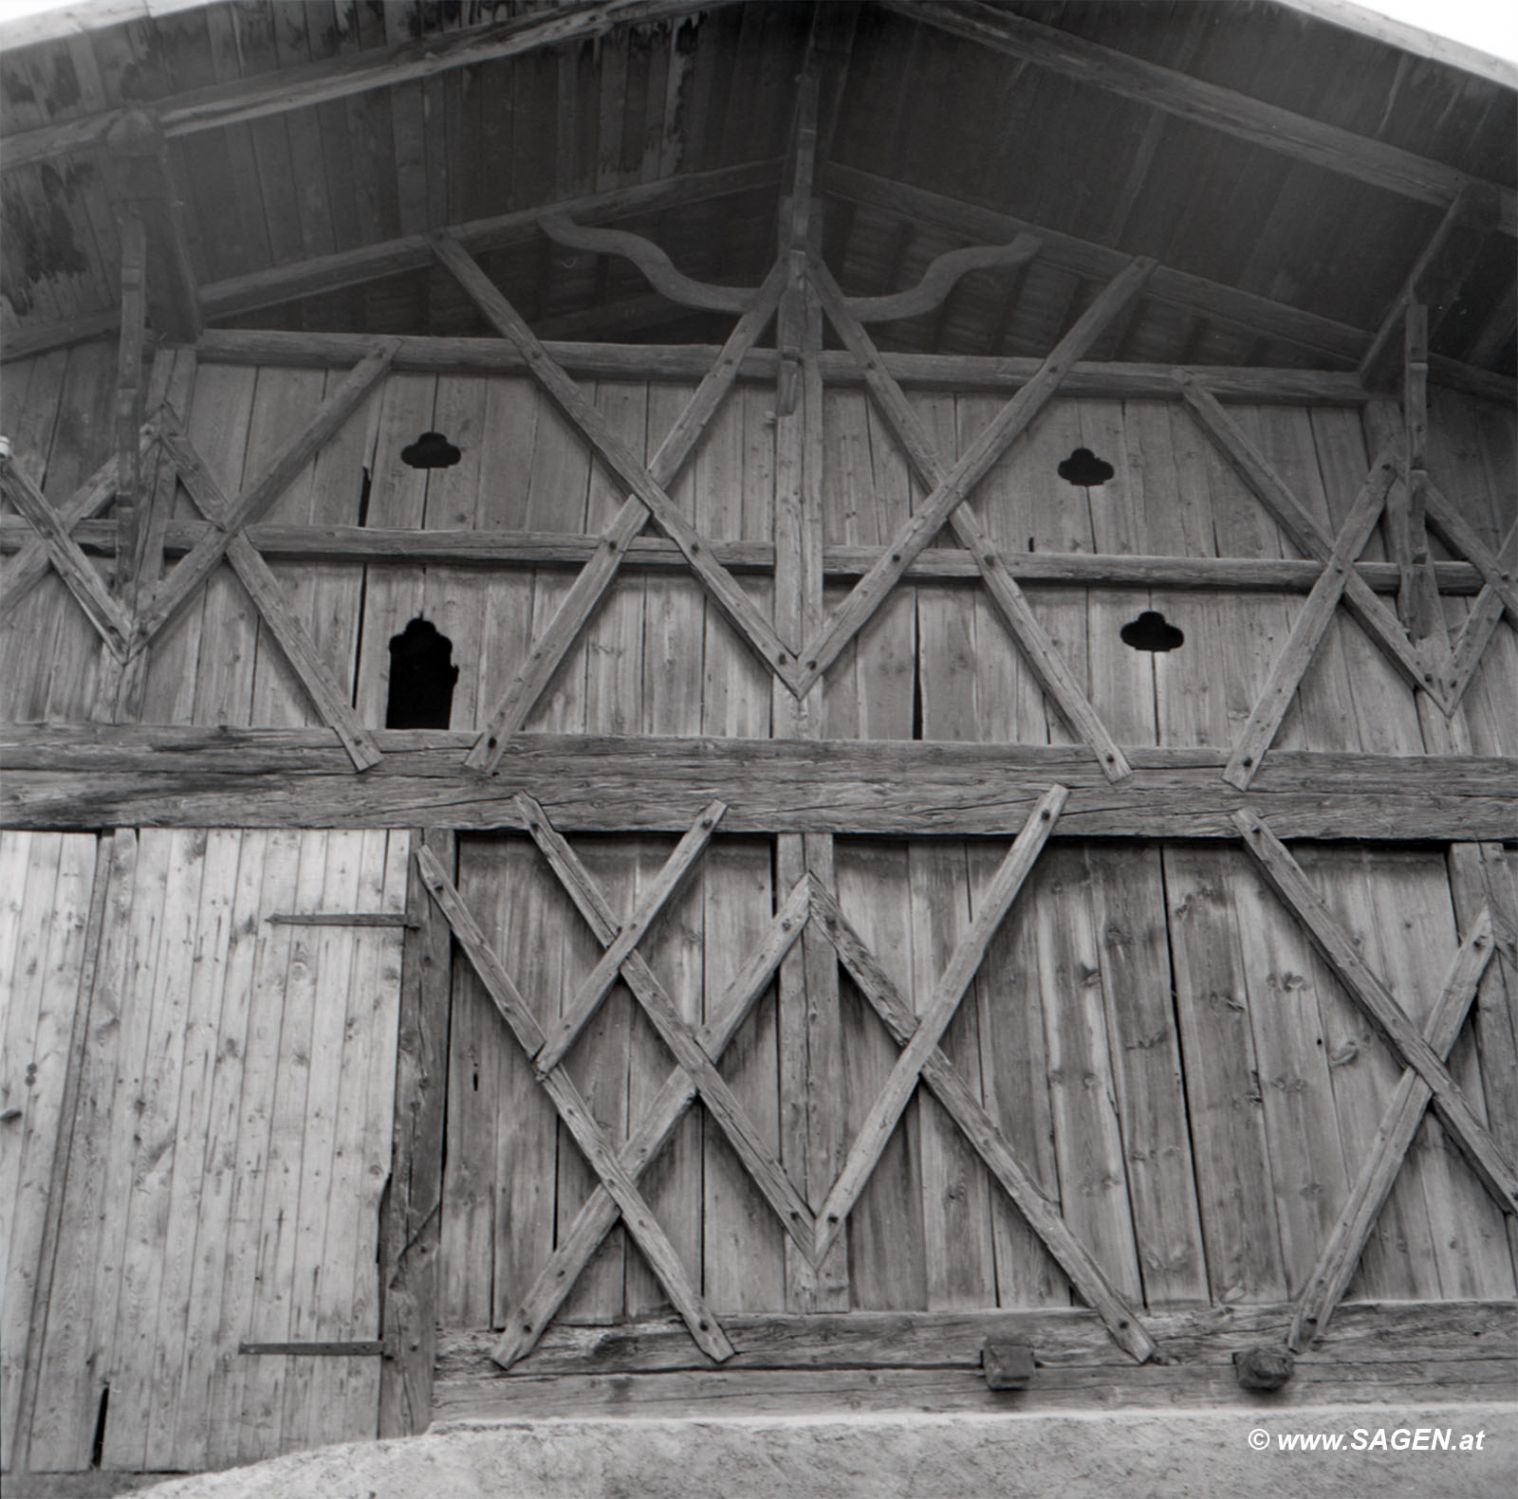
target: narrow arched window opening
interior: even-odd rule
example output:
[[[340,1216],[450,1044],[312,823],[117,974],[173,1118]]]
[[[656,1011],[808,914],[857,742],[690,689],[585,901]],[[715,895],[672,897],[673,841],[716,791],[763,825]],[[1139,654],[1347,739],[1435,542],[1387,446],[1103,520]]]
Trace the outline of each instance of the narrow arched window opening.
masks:
[[[387,729],[450,728],[452,696],[460,668],[452,663],[452,642],[431,623],[417,616],[389,641],[390,667],[386,725]]]

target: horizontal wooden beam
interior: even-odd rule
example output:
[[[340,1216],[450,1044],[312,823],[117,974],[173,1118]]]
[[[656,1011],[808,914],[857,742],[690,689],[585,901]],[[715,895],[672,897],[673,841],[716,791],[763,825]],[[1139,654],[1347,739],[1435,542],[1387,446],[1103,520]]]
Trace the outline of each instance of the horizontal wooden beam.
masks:
[[[1086,279],[1109,280],[1130,258],[1122,252],[991,209],[852,168],[827,163],[819,172],[821,189],[848,201],[942,226],[974,241],[1005,240],[1020,232],[1036,234],[1042,242],[1041,259]],[[1161,264],[1151,275],[1144,297],[1348,364],[1358,364],[1370,347],[1373,333]],[[1512,379],[1447,358],[1430,360],[1430,376],[1438,382],[1511,405],[1518,387]]]
[[[725,1369],[892,1368],[979,1370],[984,1342],[1000,1338],[1030,1342],[1043,1365],[1106,1364],[1137,1378],[1150,1372],[1121,1359],[1097,1313],[1085,1308],[994,1311],[819,1314],[735,1314],[724,1321],[737,1351]],[[676,1319],[653,1319],[612,1326],[558,1325],[547,1330],[533,1352],[504,1373],[489,1356],[498,1334],[488,1329],[448,1329],[439,1334],[436,1371],[439,1379],[490,1378],[524,1379],[551,1375],[649,1373],[703,1368],[707,1364]],[[1440,1301],[1343,1304],[1324,1346],[1377,1362],[1397,1360],[1404,1348],[1417,1345],[1443,1361],[1473,1354],[1518,1361],[1518,1306],[1511,1302]],[[1150,1311],[1145,1320],[1169,1362],[1230,1364],[1233,1351],[1282,1338],[1295,1310],[1290,1304],[1260,1304]]]
[[[705,344],[643,345],[545,339],[545,349],[567,373],[584,378],[624,378],[678,381],[699,380],[719,357],[719,347]],[[196,350],[202,363],[261,364],[328,368],[354,363],[373,335],[248,329],[209,329],[200,338]],[[1316,403],[1360,406],[1372,398],[1352,371],[1198,365],[1181,367],[1206,382],[1218,399],[1279,404]],[[1043,361],[1035,358],[946,354],[882,353],[881,365],[898,383],[914,388],[1011,394],[1029,382]],[[504,338],[398,335],[395,369],[421,373],[524,373],[527,365],[517,348]],[[1175,400],[1174,365],[1084,360],[1073,365],[1060,387],[1065,395]],[[863,386],[866,375],[847,352],[832,349],[816,355],[817,366],[827,384]],[[738,378],[772,384],[777,377],[779,357],[774,349],[754,349],[743,358]]]
[[[1052,781],[1071,788],[1060,836],[1239,839],[1231,816],[1245,804],[1267,818],[1283,837],[1356,841],[1462,841],[1507,838],[1518,823],[1518,760],[1463,756],[1415,757],[1277,752],[1244,794],[1221,779],[1227,750],[1131,748],[1134,779],[1114,787],[1085,747],[1011,747],[973,744],[523,735],[508,740],[496,773],[486,776],[463,765],[473,733],[375,731],[383,761],[359,778],[331,731],[38,724],[0,728],[0,825],[70,830],[122,826],[237,826],[517,828],[523,823],[514,798],[523,792],[540,802],[562,831],[683,830],[715,796],[728,803],[724,832],[823,832],[897,836],[1014,836]]]
[[[1442,206],[1450,204],[1473,179],[1455,167],[1113,49],[978,0],[880,0],[884,7],[923,23],[1105,91],[1414,200]],[[1502,230],[1518,234],[1518,194],[1496,185]]]
[[[936,1412],[1006,1413],[1009,1396],[989,1390],[980,1366],[983,1343],[1000,1338],[1032,1343],[1037,1364],[1029,1386],[1012,1397],[1018,1413],[1122,1407],[1259,1408],[1262,1398],[1239,1388],[1232,1362],[1235,1351],[1282,1341],[1291,1308],[1265,1305],[1146,1313],[1146,1324],[1161,1341],[1164,1358],[1137,1367],[1114,1347],[1095,1314],[1083,1308],[1017,1312],[779,1316],[736,1314],[724,1320],[737,1351],[720,1371],[699,1367],[683,1331],[657,1322],[549,1329],[539,1349],[506,1374],[488,1362],[490,1331],[440,1333],[434,1419],[710,1414],[716,1404],[728,1415],[799,1415],[930,1409]],[[1366,1427],[1376,1406],[1508,1402],[1518,1361],[1518,1309],[1506,1302],[1358,1303],[1344,1307],[1326,1340],[1298,1356],[1292,1381],[1268,1398],[1271,1406],[1357,1405],[1367,1407]]]
[[[269,561],[409,565],[428,563],[489,567],[581,567],[605,548],[604,538],[576,533],[257,524],[246,529],[247,538]],[[1013,551],[1001,555],[1007,571],[1025,585],[1042,584],[1309,593],[1322,573],[1321,563],[1306,559],[1184,557]],[[981,570],[965,547],[925,548],[907,569],[903,578],[911,582],[980,581]],[[707,541],[712,556],[731,571],[764,574],[774,570],[775,546],[764,541]],[[645,534],[628,543],[622,566],[643,570],[688,571],[684,556],[669,539]],[[880,547],[840,544],[823,550],[823,573],[841,579],[862,576],[880,558]],[[1440,593],[1473,596],[1481,592],[1484,575],[1468,561],[1433,564]],[[88,520],[72,527],[72,536],[86,555],[114,555],[114,522]],[[169,521],[164,534],[166,557],[186,554],[208,533],[205,521]],[[1360,561],[1354,568],[1375,593],[1396,594],[1402,572],[1396,563]],[[0,554],[19,552],[35,534],[27,520],[0,516]]]
[[[155,111],[165,135],[174,138],[303,108],[565,43],[600,37],[621,26],[649,25],[733,3],[729,0],[571,0],[548,11],[534,11],[507,21],[348,54],[156,100]],[[107,110],[70,121],[6,135],[0,153],[0,170],[101,144],[125,110]]]

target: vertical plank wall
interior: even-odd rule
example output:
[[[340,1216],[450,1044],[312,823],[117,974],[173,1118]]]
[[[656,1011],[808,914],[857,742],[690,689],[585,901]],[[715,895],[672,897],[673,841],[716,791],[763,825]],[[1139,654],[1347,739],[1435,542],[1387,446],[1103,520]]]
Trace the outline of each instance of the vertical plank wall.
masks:
[[[97,840],[91,835],[0,832],[0,1117],[0,1383],[0,1459],[8,1469],[15,1449],[29,1328],[35,1312],[50,1190],[54,1180],[60,1132],[66,1128],[67,1083],[81,984],[88,959],[88,921],[96,876]]]
[[[623,496],[557,411],[527,379],[393,374],[269,511],[270,522],[595,533]],[[1055,400],[971,496],[984,528],[1008,549],[1267,558],[1298,555],[1182,407],[1172,402]],[[1220,747],[1236,735],[1304,595],[1029,586],[1033,607],[1122,744]],[[829,737],[912,737],[1048,743],[1068,740],[982,587],[972,582],[900,587],[823,683],[823,726]],[[768,734],[766,675],[687,573],[628,572],[614,584],[527,726],[593,732]],[[451,726],[474,728],[498,699],[574,577],[570,569],[286,563],[275,570],[367,723],[384,725],[390,638],[418,613],[449,635],[460,670]],[[316,718],[229,569],[222,568],[152,647],[144,721],[290,725]],[[1341,610],[1281,727],[1279,746],[1402,754],[1445,749],[1379,651]],[[0,419],[24,467],[59,502],[109,453],[112,365],[104,344],[8,365]],[[342,372],[202,365],[185,413],[190,433],[229,492],[252,483]],[[735,386],[670,491],[713,540],[773,540],[774,392],[762,385]],[[60,580],[49,575],[0,631],[8,662],[0,703],[3,721],[83,720],[96,710],[100,646]],[[824,398],[824,526],[829,544],[880,545],[923,493],[863,391],[833,387]],[[1347,408],[1233,407],[1238,419],[1308,508],[1332,529],[1344,520],[1368,461],[1364,413]],[[1491,545],[1512,520],[1514,475],[1512,414],[1439,388],[1431,402],[1430,465],[1435,479]],[[1518,672],[1518,636],[1503,622],[1470,688],[1455,727],[1474,753],[1515,754],[1518,713],[1502,686]],[[617,434],[645,457],[659,445],[692,386],[588,381],[585,387]],[[998,406],[996,397],[921,393],[911,397],[947,460],[963,450]],[[1119,628],[1150,607],[1184,630],[1184,647],[1158,657],[1121,644]],[[462,454],[454,467],[414,470],[400,453],[428,430],[442,431]],[[1106,484],[1082,489],[1058,477],[1057,465],[1077,447],[1089,447],[1115,469]],[[742,582],[767,609],[769,578],[746,576]],[[1445,610],[1456,629],[1471,603],[1451,596]],[[1387,555],[1378,531],[1365,555]]]
[[[271,925],[273,914],[404,910],[408,840],[405,834],[145,830],[117,833],[102,845],[103,927],[79,1059],[78,1091],[46,1318],[21,1342],[35,1388],[27,1464],[34,1470],[197,1470],[376,1431],[379,1362],[375,1359],[242,1356],[240,1343],[372,1339],[380,1335],[376,1257],[379,1198],[389,1169],[399,980],[399,928]],[[25,889],[46,885],[44,836],[35,835]],[[26,966],[18,966],[12,1021],[27,1004]],[[14,1236],[41,1208],[21,1200]],[[26,858],[11,846],[28,835],[5,834],[4,858]]]

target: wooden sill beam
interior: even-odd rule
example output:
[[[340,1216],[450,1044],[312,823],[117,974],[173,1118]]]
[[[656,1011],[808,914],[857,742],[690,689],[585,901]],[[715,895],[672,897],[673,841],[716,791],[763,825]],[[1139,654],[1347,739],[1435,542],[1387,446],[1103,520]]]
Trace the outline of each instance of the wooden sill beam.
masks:
[[[1071,790],[1056,837],[1239,839],[1233,814],[1248,805],[1284,838],[1363,842],[1476,841],[1508,838],[1518,822],[1518,760],[1464,756],[1407,757],[1277,751],[1244,794],[1221,779],[1228,750],[1127,748],[1134,777],[1118,786],[1109,782],[1083,745],[1026,747],[948,743],[522,735],[508,742],[496,773],[486,776],[463,765],[473,732],[374,730],[382,762],[359,777],[335,734],[326,729],[239,729],[78,724],[0,726],[0,827],[64,830],[148,826],[523,828],[516,797],[523,792],[541,803],[561,831],[683,831],[715,796],[727,803],[723,833],[825,833],[912,837],[1013,837],[1053,781]]]
[[[581,567],[604,548],[604,538],[576,533],[259,524],[247,527],[246,537],[269,561],[411,566],[423,563],[487,567]],[[1321,563],[1307,559],[1179,557],[1084,553],[1012,552],[1001,559],[1020,584],[1309,593],[1322,573]],[[980,567],[964,547],[925,548],[902,576],[906,582],[973,582],[982,576]],[[712,556],[731,571],[755,575],[774,571],[774,544],[761,541],[709,541]],[[678,547],[666,538],[644,534],[629,543],[621,566],[642,570],[688,571]],[[880,547],[840,544],[823,549],[823,573],[839,580],[864,575],[879,558]],[[1454,561],[1433,564],[1440,593],[1476,597],[1483,589],[1483,574],[1472,562]],[[73,525],[72,536],[86,555],[114,555],[114,522],[91,520]],[[164,555],[174,558],[191,551],[209,532],[205,521],[170,520],[164,534]],[[1395,562],[1359,561],[1355,570],[1374,592],[1396,594],[1402,570]],[[17,516],[0,517],[0,555],[18,553],[35,537],[29,522]]]
[[[827,163],[819,172],[821,189],[845,200],[948,228],[974,242],[1004,241],[1021,232],[1036,234],[1042,242],[1041,260],[1088,280],[1108,280],[1130,259],[1122,252],[991,209],[852,168]],[[1145,298],[1350,365],[1357,365],[1370,348],[1372,333],[1186,272],[1158,265],[1145,288]],[[1513,380],[1451,359],[1435,357],[1430,363],[1430,378],[1447,385],[1511,404],[1518,389]]]
[[[166,137],[174,138],[309,107],[568,42],[597,38],[621,26],[648,25],[729,4],[734,0],[575,0],[546,11],[537,11],[506,21],[373,49],[175,95],[157,102],[156,111]],[[4,137],[0,171],[100,144],[125,110],[110,110]]]
[[[879,0],[884,7],[932,27],[1166,113],[1418,201],[1445,206],[1453,202],[1473,179],[1458,169],[1252,97],[1143,60],[977,0]],[[1518,234],[1518,193],[1492,185],[1497,197],[1499,227],[1508,235]]]

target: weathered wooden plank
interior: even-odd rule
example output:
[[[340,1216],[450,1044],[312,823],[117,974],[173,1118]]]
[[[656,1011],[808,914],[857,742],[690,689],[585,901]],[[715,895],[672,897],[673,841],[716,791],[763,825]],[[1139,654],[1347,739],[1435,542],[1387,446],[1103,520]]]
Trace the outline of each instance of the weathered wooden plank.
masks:
[[[592,561],[604,541],[598,535],[485,528],[470,530],[329,524],[295,525],[258,524],[245,529],[246,538],[270,561],[343,565],[440,563],[472,568],[578,567]],[[1320,563],[1295,558],[1177,557],[1100,551],[1092,552],[1002,552],[1003,566],[1022,586],[1062,585],[1309,593],[1323,572]],[[981,568],[963,547],[929,547],[902,573],[903,582],[976,582]],[[774,570],[774,546],[768,540],[708,540],[713,556],[733,573],[764,574]],[[678,546],[664,538],[640,535],[627,544],[620,567],[630,571],[686,571]],[[863,576],[880,558],[883,546],[873,542],[828,544],[821,555],[824,576],[839,579]],[[1479,596],[1487,585],[1473,563],[1441,560],[1432,565],[1440,594]],[[163,539],[167,555],[184,556],[207,532],[207,522],[179,517],[167,523]],[[1376,594],[1397,593],[1401,569],[1390,561],[1360,560],[1353,568]],[[83,521],[72,532],[86,556],[112,555],[114,544],[109,522]],[[28,554],[32,527],[15,517],[0,517],[0,553]],[[865,505],[885,505],[887,496],[860,486],[860,520]]]
[[[1333,920],[1294,859],[1261,818],[1243,810],[1233,818],[1250,853],[1256,858],[1267,879],[1300,919],[1346,987],[1384,1035],[1404,1064],[1413,1068],[1429,1088],[1442,1119],[1504,1212],[1513,1213],[1518,1202],[1518,1177],[1442,1063],[1383,984],[1362,961],[1354,945]]]
[[[1223,401],[1312,402],[1358,407],[1373,399],[1353,372],[1313,369],[1195,365],[1183,367]],[[197,342],[197,351],[207,362],[336,366],[352,365],[363,351],[366,335],[269,329],[207,329]],[[717,358],[717,346],[676,345],[642,346],[546,339],[543,347],[570,375],[588,378],[701,379]],[[883,368],[906,387],[1011,394],[1035,375],[1042,361],[1033,357],[885,352],[880,355]],[[524,373],[528,365],[516,345],[505,339],[398,334],[395,370],[426,373]],[[1072,365],[1062,388],[1067,395],[1175,400],[1174,364],[1085,360]],[[847,351],[824,350],[817,355],[817,367],[827,385],[863,386],[865,373]],[[739,380],[774,382],[780,355],[773,349],[750,350],[738,368]],[[1086,274],[1113,274],[1117,268],[1118,252],[1102,251],[1114,260]]]
[[[414,871],[407,884],[405,915],[408,925],[403,951],[394,1086],[395,1097],[391,1173],[382,1211],[380,1267],[381,1333],[391,1356],[381,1365],[377,1430],[380,1437],[416,1434],[430,1424],[435,1335],[439,1323],[438,1280],[449,1035],[451,1012],[450,936],[444,919],[429,899]],[[417,831],[410,834],[415,843],[433,845],[445,869],[455,870],[454,834]]]
[[[716,793],[728,805],[723,827],[730,832],[809,832],[990,837],[1014,835],[1051,781],[1071,791],[1057,836],[1237,838],[1232,813],[1255,807],[1283,837],[1364,841],[1501,839],[1514,824],[1514,761],[1496,757],[1364,755],[1277,751],[1244,795],[1221,780],[1222,750],[1134,749],[1134,782],[1114,789],[1080,747],[878,742],[533,735],[511,741],[498,775],[486,784],[459,764],[473,735],[379,730],[384,761],[361,779],[325,729],[243,731],[185,726],[11,725],[0,731],[0,822],[12,827],[223,826],[521,827],[510,800],[523,791],[539,800],[561,830],[683,831]]]
[[[727,1320],[737,1350],[723,1374],[772,1369],[966,1369],[980,1373],[983,1344],[1001,1338],[1031,1342],[1043,1371],[1102,1365],[1134,1389],[1155,1367],[1217,1365],[1230,1369],[1233,1351],[1279,1340],[1293,1313],[1290,1303],[1236,1303],[1152,1312],[1146,1320],[1168,1362],[1138,1370],[1115,1359],[1109,1335],[1096,1312],[1077,1307],[935,1312],[892,1311],[831,1314],[736,1313]],[[1518,1360],[1518,1308],[1510,1301],[1453,1300],[1343,1303],[1320,1348],[1308,1353],[1306,1366],[1318,1355],[1368,1366],[1396,1363],[1407,1349],[1409,1360],[1457,1364],[1471,1357]],[[554,1326],[531,1355],[516,1366],[513,1378],[670,1372],[705,1368],[705,1359],[692,1348],[679,1319],[667,1318],[608,1327]],[[471,1378],[502,1379],[492,1357],[494,1334],[484,1328],[443,1330],[438,1341],[438,1377],[446,1383]]]
[[[142,387],[146,312],[147,242],[143,218],[132,206],[122,216],[122,255],[120,273],[121,324],[118,348],[115,418],[118,490],[114,511],[117,533],[117,565],[114,584],[116,594],[135,606],[138,572],[142,562],[141,471],[138,452],[138,435],[144,401]]]
[[[1219,1304],[1280,1300],[1286,1293],[1264,1121],[1248,1008],[1249,991],[1231,887],[1240,856],[1233,851],[1182,847],[1162,850],[1181,1046],[1211,1300]]]

